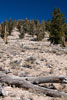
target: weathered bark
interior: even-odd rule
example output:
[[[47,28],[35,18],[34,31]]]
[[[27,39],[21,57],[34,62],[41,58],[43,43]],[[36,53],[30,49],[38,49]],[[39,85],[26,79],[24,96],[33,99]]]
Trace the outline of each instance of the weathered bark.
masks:
[[[2,78],[4,82],[4,80],[10,80],[12,77],[12,79],[16,79],[22,81],[24,80],[29,81],[34,84],[48,83],[63,83],[67,84],[67,77],[60,76],[60,77],[55,76],[41,77],[23,77],[13,76],[9,77],[11,76],[4,74],[6,73],[0,72],[0,78]]]
[[[67,78],[65,77],[59,76],[61,77],[53,76],[50,76],[46,77],[25,77],[24,79],[31,82],[31,83],[35,84],[48,83],[63,83],[67,84]]]
[[[43,87],[38,86],[33,84],[29,81],[28,81],[23,78],[18,77],[14,76],[10,76],[5,74],[1,72],[0,73],[0,80],[8,84],[9,85],[15,85],[15,86],[27,89],[32,89],[33,91],[37,91],[39,93],[43,93],[50,96],[59,97],[63,97],[61,96],[67,97],[67,93],[57,91],[57,90],[48,89]]]

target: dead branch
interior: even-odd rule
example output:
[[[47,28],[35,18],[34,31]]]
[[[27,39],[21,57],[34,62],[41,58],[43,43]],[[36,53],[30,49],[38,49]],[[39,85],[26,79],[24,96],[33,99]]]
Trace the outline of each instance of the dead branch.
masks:
[[[10,76],[5,74],[1,72],[0,73],[0,80],[8,84],[9,85],[15,85],[15,86],[27,89],[32,89],[33,91],[37,91],[39,93],[43,93],[50,96],[59,97],[63,97],[61,96],[67,97],[67,93],[57,91],[57,90],[48,89],[43,87],[38,86],[33,84],[29,81],[28,81],[23,78],[18,77],[14,76]]]
[[[24,79],[31,82],[31,83],[35,84],[48,83],[63,83],[67,84],[67,78],[62,76],[58,77],[60,76],[56,77],[58,76],[49,76],[47,77],[25,77]]]

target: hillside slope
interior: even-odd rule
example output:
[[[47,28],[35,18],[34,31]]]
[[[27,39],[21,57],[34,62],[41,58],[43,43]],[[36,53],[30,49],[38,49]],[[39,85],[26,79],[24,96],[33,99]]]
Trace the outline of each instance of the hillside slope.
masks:
[[[10,75],[14,75],[22,77],[22,76],[26,77],[27,76],[67,76],[67,48],[63,48],[59,46],[61,45],[53,45],[49,43],[51,42],[47,41],[48,39],[48,35],[46,31],[46,34],[45,39],[42,41],[34,41],[33,37],[29,36],[31,35],[26,34],[24,38],[25,39],[19,39],[19,34],[20,34],[17,29],[14,29],[12,32],[11,36],[8,36],[8,44],[5,44],[1,38],[0,39],[0,70],[4,71]],[[1,100],[67,100],[63,98],[62,99],[58,98],[48,97],[48,96],[35,93],[31,92],[33,91],[28,91],[26,90],[13,87],[13,88],[10,86],[5,86],[5,90],[8,92],[8,96],[4,98],[0,99]],[[62,84],[54,84],[54,85],[59,91],[63,91],[67,92],[67,86]],[[46,87],[48,87],[52,84],[45,84]],[[26,99],[21,99],[24,98]]]

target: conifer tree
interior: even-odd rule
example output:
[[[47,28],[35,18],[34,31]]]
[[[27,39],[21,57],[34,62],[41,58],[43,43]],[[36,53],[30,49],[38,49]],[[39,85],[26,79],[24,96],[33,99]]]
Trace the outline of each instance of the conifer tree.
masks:
[[[44,33],[46,28],[45,25],[45,21],[43,19],[41,23],[42,30]]]
[[[43,26],[40,24],[39,27],[37,35],[37,40],[40,41],[44,38],[45,34],[45,30]]]
[[[12,23],[12,28],[14,29],[17,25],[17,24],[16,20],[13,20]]]
[[[4,22],[4,34],[3,32],[4,36],[4,41],[6,45],[7,43],[7,39],[8,27],[8,21],[6,19]]]
[[[36,31],[37,41],[40,41],[44,38],[45,34],[45,22],[43,21],[42,20],[41,25],[38,20],[34,20],[35,25],[36,27]]]
[[[4,23],[1,23],[1,37],[4,38],[4,31],[5,33],[4,27]]]
[[[60,11],[60,9],[58,9],[54,8],[54,11],[52,15],[53,17],[52,18],[51,25],[50,38],[51,43],[56,44],[62,44],[63,45],[64,40],[65,36],[65,32],[64,34],[65,30],[65,20],[64,16]]]
[[[65,41],[67,41],[67,25],[66,23],[65,32]]]
[[[30,35],[34,36],[34,28],[35,24],[34,26],[34,21],[31,20],[30,22],[30,26],[29,33]]]
[[[10,17],[8,24],[8,27],[9,35],[11,35],[11,32],[13,28],[12,23],[12,21]]]
[[[23,25],[21,25],[19,29],[20,33],[20,36],[19,36],[21,39],[24,38],[24,34]]]
[[[45,24],[45,28],[47,32],[48,30],[50,33],[51,25],[51,21],[49,20],[47,20]]]
[[[28,19],[27,18],[24,20],[23,27],[24,33],[28,33],[30,29],[30,24]]]

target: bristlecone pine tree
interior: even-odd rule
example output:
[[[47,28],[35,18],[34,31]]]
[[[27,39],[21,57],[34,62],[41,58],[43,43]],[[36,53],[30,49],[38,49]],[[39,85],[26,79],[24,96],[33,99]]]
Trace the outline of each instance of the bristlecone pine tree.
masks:
[[[40,41],[44,38],[45,34],[45,22],[43,21],[42,20],[41,25],[38,20],[33,21],[35,22],[36,27],[36,31],[37,41]]]
[[[17,23],[17,27],[20,33],[19,37],[22,39],[23,37],[24,39],[24,32],[23,25],[23,21],[21,20],[20,19]]]
[[[9,43],[7,42],[7,38],[8,28],[8,21],[6,19],[4,22],[4,40],[5,44]]]
[[[33,20],[31,20],[30,23],[30,27],[29,34],[33,36],[34,36],[34,31],[35,25]]]
[[[64,31],[65,33],[65,20],[64,16],[60,11],[60,9],[58,9],[54,8],[54,11],[52,15],[53,17],[51,23],[51,28],[50,35],[50,39],[51,43],[56,44],[60,44],[64,45],[65,35]]]
[[[51,21],[49,20],[47,20],[45,24],[45,27],[46,31],[50,31],[51,27]]]
[[[17,25],[17,21],[15,20],[13,20],[12,23],[12,28],[14,29]]]
[[[6,19],[3,24],[2,22],[0,25],[0,35],[4,40],[5,43],[7,43],[7,39],[8,27],[8,21]]]
[[[19,36],[21,39],[24,38],[24,33],[23,26],[24,25],[20,26],[20,36]]]
[[[28,33],[30,30],[30,23],[28,19],[27,18],[24,20],[23,27],[24,33]]]
[[[67,25],[66,23],[65,32],[65,40],[67,43]]]
[[[0,35],[3,39],[4,35],[4,24],[2,22],[0,25]]]
[[[8,30],[10,36],[13,28],[12,23],[12,22],[11,18],[10,17],[8,24]]]

